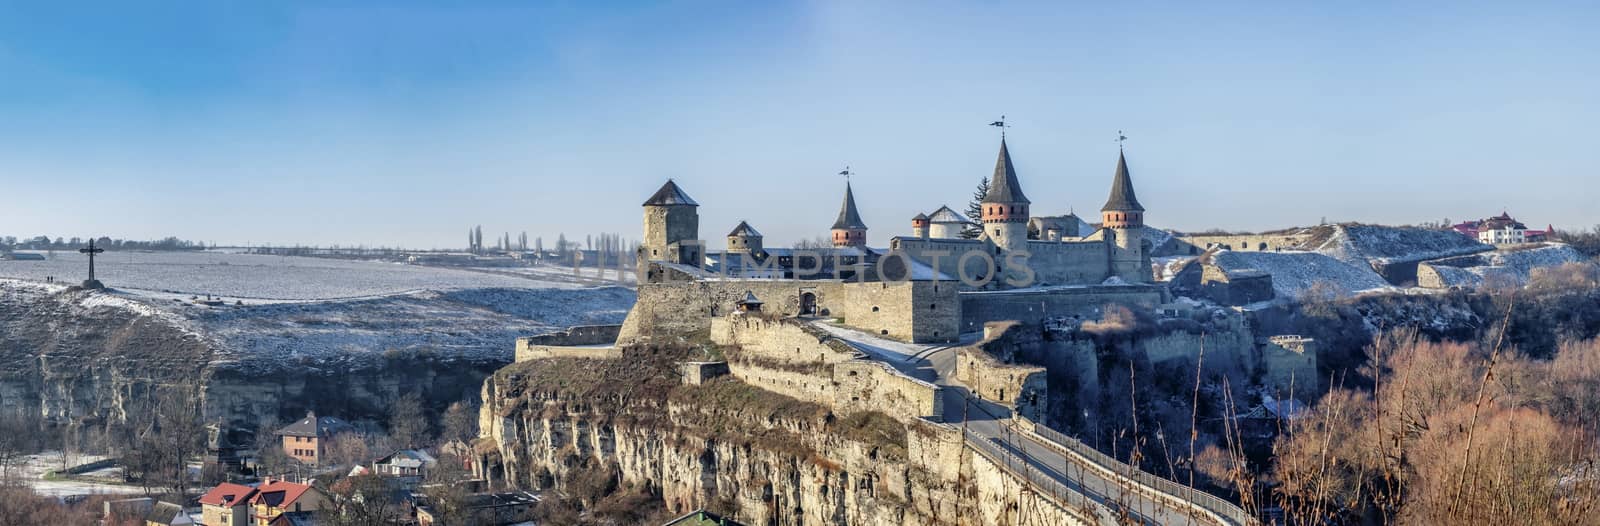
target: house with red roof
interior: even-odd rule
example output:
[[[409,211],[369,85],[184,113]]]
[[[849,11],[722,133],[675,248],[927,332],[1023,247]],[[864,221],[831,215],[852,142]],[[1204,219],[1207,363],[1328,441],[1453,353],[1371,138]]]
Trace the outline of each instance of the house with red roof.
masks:
[[[256,488],[256,494],[249,499],[253,526],[268,526],[284,514],[303,514],[324,509],[331,504],[330,499],[319,490],[308,485],[270,479]]]
[[[257,492],[256,488],[232,483],[222,483],[208,491],[199,499],[202,509],[202,526],[247,526],[250,522],[249,501]]]
[[[1452,225],[1451,229],[1486,244],[1503,245],[1542,242],[1547,240],[1554,235],[1554,228],[1549,226],[1544,231],[1532,230],[1503,211],[1500,215],[1477,221],[1470,221]]]

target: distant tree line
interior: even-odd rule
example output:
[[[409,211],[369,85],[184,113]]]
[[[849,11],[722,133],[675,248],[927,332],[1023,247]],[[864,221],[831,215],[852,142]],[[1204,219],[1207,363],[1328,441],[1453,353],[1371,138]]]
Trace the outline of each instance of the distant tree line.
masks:
[[[633,253],[638,242],[626,239],[617,233],[587,234],[582,242],[568,239],[563,232],[559,234],[553,246],[547,249],[542,237],[532,237],[525,231],[515,234],[505,232],[485,243],[482,225],[476,225],[468,229],[467,252],[474,254],[503,254],[515,252],[531,252],[541,259],[552,259],[559,262],[571,262],[575,254],[582,251],[587,262],[601,257],[608,262],[615,261],[622,257]]]
[[[202,242],[180,239],[172,236],[156,240],[134,240],[116,239],[102,236],[94,239],[95,246],[113,250],[157,250],[168,251],[203,250],[207,246]],[[0,249],[11,250],[75,250],[88,244],[90,238],[76,237],[66,238],[41,235],[29,238],[21,238],[14,236],[0,236]]]
[[[1553,240],[1569,244],[1576,250],[1589,257],[1600,257],[1600,225],[1596,225],[1589,231],[1574,230],[1570,231],[1557,229]]]

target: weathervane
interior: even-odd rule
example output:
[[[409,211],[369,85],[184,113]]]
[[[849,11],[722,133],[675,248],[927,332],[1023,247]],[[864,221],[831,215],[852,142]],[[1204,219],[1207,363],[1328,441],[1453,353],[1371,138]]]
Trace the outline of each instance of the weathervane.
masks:
[[[848,183],[851,175],[854,173],[851,171],[849,166],[847,165],[843,170],[838,173],[845,177]]]
[[[1115,141],[1119,143],[1119,152],[1123,151],[1123,144],[1128,138],[1122,130],[1118,130],[1118,137]]]
[[[1000,127],[1002,134],[1002,139],[1006,138],[1005,137],[1005,130],[1008,126],[1005,121],[1005,117],[1003,114],[1000,119],[989,124],[991,126]]]

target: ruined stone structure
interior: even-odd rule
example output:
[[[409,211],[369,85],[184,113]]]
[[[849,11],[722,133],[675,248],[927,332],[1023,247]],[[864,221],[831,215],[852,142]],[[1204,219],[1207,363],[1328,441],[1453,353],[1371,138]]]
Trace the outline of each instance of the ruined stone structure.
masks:
[[[1048,401],[1048,384],[1045,367],[1017,363],[1018,338],[1026,338],[1016,322],[995,322],[985,326],[985,339],[975,344],[957,350],[956,378],[971,389],[972,393],[981,399],[994,402],[1013,410],[1021,417],[1039,421],[1045,414]],[[1040,342],[1028,342],[1020,345],[1036,344]]]
[[[1172,294],[1206,299],[1222,305],[1239,306],[1274,299],[1273,275],[1257,269],[1226,269],[1214,264],[1208,254],[1183,264],[1168,285]]]
[[[1323,392],[1317,372],[1317,347],[1314,339],[1293,335],[1281,335],[1268,338],[1261,351],[1261,361],[1264,371],[1262,383],[1279,398],[1293,398],[1299,400],[1316,400]]]

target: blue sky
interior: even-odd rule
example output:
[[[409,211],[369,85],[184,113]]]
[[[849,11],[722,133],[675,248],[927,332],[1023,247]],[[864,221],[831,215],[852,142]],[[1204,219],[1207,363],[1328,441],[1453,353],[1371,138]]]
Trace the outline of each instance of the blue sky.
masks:
[[[701,235],[714,242],[745,218],[777,245],[825,234],[838,210],[843,181],[835,174],[848,163],[872,244],[908,231],[910,216],[946,204],[960,208],[993,165],[998,139],[988,122],[1007,114],[1011,149],[1035,214],[1096,213],[1106,196],[1115,162],[1117,130],[1127,130],[1129,163],[1150,224],[1171,229],[1268,229],[1330,221],[1409,223],[1488,216],[1505,209],[1531,224],[1578,227],[1600,223],[1595,123],[1600,122],[1600,21],[1594,3],[1138,2],[958,3],[954,2],[502,3],[474,5],[240,2],[63,4],[0,5],[0,234],[149,238],[168,235],[225,243],[319,243],[456,247],[470,225],[546,238],[610,231],[637,238],[640,202],[671,176],[701,203]]]

